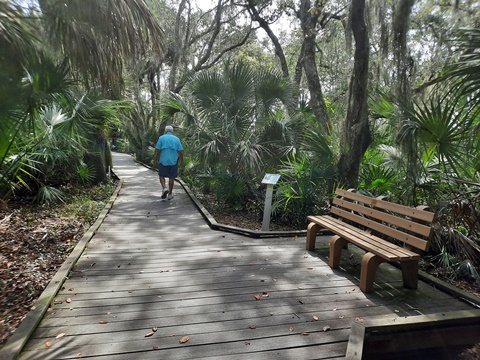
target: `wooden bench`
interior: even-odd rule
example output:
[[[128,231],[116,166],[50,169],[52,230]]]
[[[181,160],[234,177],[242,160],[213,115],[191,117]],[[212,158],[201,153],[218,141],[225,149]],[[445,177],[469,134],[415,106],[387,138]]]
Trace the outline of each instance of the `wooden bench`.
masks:
[[[425,207],[414,208],[389,202],[379,198],[373,198],[356,193],[352,190],[337,189],[330,211],[330,215],[314,216],[306,217],[310,221],[307,230],[306,250],[314,251],[316,237],[319,230],[324,229],[331,231],[334,235],[330,241],[329,267],[338,269],[342,249],[350,242],[366,251],[361,263],[360,288],[364,293],[373,291],[375,274],[379,265],[384,262],[399,262],[401,266],[404,286],[407,288],[416,289],[418,284],[418,263],[421,255],[416,251],[427,251],[429,246],[428,239],[430,235],[435,214],[425,210]]]

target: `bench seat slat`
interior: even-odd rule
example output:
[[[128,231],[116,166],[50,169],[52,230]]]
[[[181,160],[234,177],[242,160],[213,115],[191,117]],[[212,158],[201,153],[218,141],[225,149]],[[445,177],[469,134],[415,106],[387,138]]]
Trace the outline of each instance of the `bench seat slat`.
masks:
[[[342,218],[347,219],[374,230],[403,242],[412,246],[416,248],[424,251],[428,250],[429,245],[428,241],[426,241],[413,235],[404,232],[379,223],[373,220],[368,219],[344,210],[337,207],[332,207],[330,211],[331,213],[339,216]]]
[[[432,228],[429,226],[418,223],[413,222],[413,221],[380,211],[367,206],[365,206],[342,199],[338,198],[334,198],[333,201],[334,204],[346,209],[355,211],[356,212],[365,215],[401,228],[420,235],[428,237],[430,236]]]
[[[364,239],[362,245],[368,246],[373,245],[385,251],[385,257],[389,257],[389,254],[393,253],[394,255],[390,259],[395,259],[399,257],[403,257],[406,253],[398,251],[398,246],[394,244],[384,241],[355,227],[340,220],[327,215],[323,216],[318,216],[310,220],[322,226],[331,230],[340,236],[344,237],[348,240],[356,241],[358,239]],[[407,251],[407,256],[411,256],[411,253]]]
[[[351,227],[346,227],[342,224],[329,223],[326,218],[319,220],[323,220],[324,225],[327,225],[329,229],[337,235],[348,240],[352,243],[366,250],[376,254],[389,261],[400,261],[403,259],[411,259],[410,256],[405,257],[405,254],[403,254],[390,247],[385,246],[385,243],[379,242],[372,238],[365,236],[365,233],[359,232],[359,230]],[[320,223],[323,221],[319,221]]]
[[[327,215],[322,216],[308,216],[309,220],[325,228],[327,228],[337,235],[342,237],[362,248],[366,249],[371,252],[389,261],[403,261],[418,260],[420,255],[403,248],[360,230],[355,227],[340,220]]]
[[[384,210],[388,210],[406,216],[408,216],[417,220],[423,221],[429,223],[434,221],[435,213],[406,206],[366,196],[346,190],[342,189],[336,189],[335,194],[339,195],[352,200],[361,202]]]

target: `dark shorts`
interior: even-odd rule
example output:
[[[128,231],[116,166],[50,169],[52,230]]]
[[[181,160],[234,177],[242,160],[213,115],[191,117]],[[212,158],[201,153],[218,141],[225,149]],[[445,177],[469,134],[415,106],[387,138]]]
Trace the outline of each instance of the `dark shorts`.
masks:
[[[178,173],[178,165],[166,166],[162,165],[164,164],[159,163],[158,168],[158,173],[160,177],[166,177],[171,178],[173,179],[177,177]]]

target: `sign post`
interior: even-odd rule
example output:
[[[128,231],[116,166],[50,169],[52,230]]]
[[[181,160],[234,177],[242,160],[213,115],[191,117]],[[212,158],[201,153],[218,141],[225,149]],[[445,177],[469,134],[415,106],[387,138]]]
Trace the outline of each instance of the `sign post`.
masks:
[[[274,184],[275,185],[278,181],[281,175],[277,174],[265,174],[264,178],[263,178],[261,183],[267,185],[266,195],[265,200],[264,210],[262,226],[262,231],[268,231],[270,222],[271,212],[271,207],[272,201]]]

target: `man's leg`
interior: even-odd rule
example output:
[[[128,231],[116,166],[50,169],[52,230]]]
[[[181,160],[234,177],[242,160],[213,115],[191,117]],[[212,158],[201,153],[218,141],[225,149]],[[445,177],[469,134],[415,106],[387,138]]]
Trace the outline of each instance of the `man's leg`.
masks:
[[[169,176],[168,174],[169,182],[169,193],[168,198],[169,200],[173,199],[173,193],[174,181],[178,173],[178,165],[173,165],[170,169]]]
[[[167,197],[168,191],[166,187],[166,179],[165,181],[166,174],[168,171],[160,162],[158,165],[158,170],[159,180],[162,187],[162,194],[161,198],[164,199]]]
[[[160,183],[162,188],[162,190],[166,188],[165,177],[163,177],[159,176]]]
[[[165,177],[159,176],[161,187],[162,185],[162,194],[161,198],[164,199],[167,197],[168,191],[166,187],[166,182]]]

